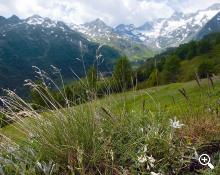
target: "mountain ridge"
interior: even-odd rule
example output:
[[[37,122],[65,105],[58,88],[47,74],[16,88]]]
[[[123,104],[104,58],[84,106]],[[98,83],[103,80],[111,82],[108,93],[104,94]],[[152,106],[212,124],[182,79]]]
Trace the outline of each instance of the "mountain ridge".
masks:
[[[65,23],[51,20],[48,18],[44,18],[35,15],[26,19],[20,19],[14,16],[6,19],[1,18],[4,24],[0,25],[0,88],[4,88],[17,89],[18,92],[23,92],[23,84],[25,79],[33,79],[35,76],[33,72],[32,66],[36,66],[46,71],[51,71],[51,64],[61,69],[61,72],[65,81],[74,80],[74,75],[71,70],[73,70],[77,75],[81,77],[85,75],[82,63],[79,59],[83,53],[84,62],[86,69],[90,66],[93,65],[96,59],[96,54],[99,44],[92,42],[85,38],[78,32],[71,29]],[[111,70],[115,61],[120,55],[119,51],[107,46],[103,46],[100,50],[103,56],[102,64],[100,66],[100,71],[104,71]]]
[[[215,16],[200,30],[195,37],[196,40],[200,40],[205,36],[211,33],[220,32],[220,12]]]
[[[170,47],[176,47],[180,45],[188,42],[195,38],[196,36],[208,22],[210,20],[220,11],[220,3],[217,3],[203,10],[199,10],[193,13],[185,13],[176,11],[168,18],[160,18],[154,21],[146,21],[142,26],[136,26],[132,24],[120,24],[115,27],[108,26],[104,21],[99,18],[87,23],[79,25],[72,23],[66,23],[59,21],[52,20],[48,18],[44,18],[38,15],[34,15],[28,18],[21,20],[23,23],[27,23],[31,25],[43,25],[48,28],[58,26],[64,30],[68,27],[73,30],[81,34],[85,38],[90,41],[108,45],[114,48],[119,50],[133,60],[140,59],[145,59],[153,56],[157,53],[165,50]],[[20,18],[13,16],[7,19],[16,21]],[[0,20],[0,24],[4,22],[4,19]]]
[[[214,17],[220,10],[220,3],[217,3],[207,8],[202,10],[198,10],[197,12],[191,13],[174,12],[169,18],[160,18],[156,20],[152,21],[146,21],[143,25],[136,27],[132,24],[120,24],[115,27],[110,27],[111,31],[104,36],[103,36],[99,40],[100,34],[92,31],[88,28],[84,30],[80,30],[85,24],[79,25],[75,25],[74,31],[75,29],[82,33],[90,39],[101,43],[105,42],[114,37],[126,40],[130,40],[134,42],[144,44],[148,49],[157,50],[161,50],[165,49],[169,47],[176,47],[181,44],[188,42],[193,39],[197,32],[202,29],[206,23]],[[101,26],[100,28],[97,30],[101,30]],[[104,21],[101,22],[104,23]]]

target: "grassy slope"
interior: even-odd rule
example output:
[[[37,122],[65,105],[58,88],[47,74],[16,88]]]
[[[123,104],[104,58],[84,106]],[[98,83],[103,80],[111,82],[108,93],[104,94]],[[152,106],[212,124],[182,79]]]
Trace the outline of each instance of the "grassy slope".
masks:
[[[170,174],[171,170],[177,172],[183,172],[183,174],[191,175],[188,170],[182,170],[183,167],[188,167],[192,156],[194,156],[194,148],[198,150],[198,154],[205,153],[199,149],[205,144],[212,143],[213,140],[220,140],[220,119],[219,115],[220,107],[219,97],[220,93],[220,77],[216,77],[214,81],[215,83],[215,88],[210,87],[207,80],[202,80],[200,88],[195,81],[184,83],[177,83],[138,91],[134,91],[118,94],[114,94],[108,97],[92,102],[67,109],[62,109],[53,113],[47,113],[43,114],[42,120],[26,119],[22,121],[30,127],[29,134],[33,132],[37,135],[36,142],[29,137],[25,137],[25,133],[14,128],[19,126],[16,124],[5,127],[0,132],[11,138],[15,141],[23,148],[31,146],[36,154],[29,162],[33,164],[37,161],[39,157],[43,160],[53,160],[61,166],[61,173],[69,163],[69,156],[75,161],[75,155],[71,153],[76,149],[83,149],[83,164],[73,164],[74,168],[82,167],[82,174],[87,174],[83,172],[88,170],[89,174],[95,174],[103,168],[103,162],[105,162],[104,169],[101,174],[115,174],[111,171],[121,171],[119,167],[122,165],[131,169],[131,174],[136,174],[136,168],[132,169],[141,154],[152,156],[156,159],[155,166],[151,171],[158,172],[162,171],[166,174]],[[216,169],[214,175],[218,175],[220,171],[219,155],[211,151],[210,154]],[[175,118],[185,125],[180,130],[170,126],[170,120]],[[16,165],[26,161],[26,155],[21,154],[21,158],[17,159]],[[179,89],[185,88],[187,98],[180,94]],[[146,174],[150,172],[143,166],[136,165]],[[115,159],[108,156],[111,149]],[[189,155],[191,156],[185,160],[180,158]],[[142,152],[147,144],[147,152]],[[209,171],[203,171],[203,174],[208,175]],[[98,170],[97,172],[93,172],[95,166]],[[91,166],[87,169],[88,164]],[[103,108],[107,112],[103,112]],[[115,169],[113,170],[113,164]]]
[[[136,91],[132,91],[121,94],[115,94],[105,98],[98,100],[94,102],[96,106],[102,107],[103,105],[108,106],[110,111],[115,114],[118,114],[120,110],[117,109],[127,108],[131,109],[133,112],[137,112],[144,109],[144,110],[153,112],[159,109],[162,112],[167,113],[170,118],[174,118],[176,116],[182,119],[185,123],[189,123],[190,119],[195,118],[197,114],[201,114],[204,110],[206,111],[212,106],[214,107],[219,97],[220,91],[220,78],[216,76],[215,81],[215,89],[213,90],[208,84],[208,80],[202,80],[202,87],[198,87],[197,82],[193,81],[185,83],[177,83],[158,87],[142,90]],[[15,124],[6,127],[0,130],[1,133],[3,133],[9,137],[21,139],[26,135],[15,128],[20,127]],[[188,100],[180,94],[179,89],[183,88],[186,90],[189,100]],[[81,105],[76,108],[86,108],[87,105]],[[192,118],[189,119],[189,114],[193,116]]]
[[[219,74],[220,66],[220,44],[217,44],[212,51],[207,54],[201,55],[194,58],[190,60],[185,60],[181,62],[181,68],[180,81],[186,81],[192,79],[194,79],[195,72],[197,72],[199,65],[204,62],[209,60],[214,63],[215,67],[214,67],[217,73],[218,72]]]

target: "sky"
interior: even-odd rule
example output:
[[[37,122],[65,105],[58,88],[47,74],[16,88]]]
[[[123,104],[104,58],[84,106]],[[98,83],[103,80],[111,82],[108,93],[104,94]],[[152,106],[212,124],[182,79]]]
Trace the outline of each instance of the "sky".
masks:
[[[18,16],[23,19],[31,16],[37,14],[43,17],[48,17],[55,20],[60,20],[69,23],[81,24],[87,22],[89,22],[98,18],[99,18],[111,26],[115,26],[122,23],[125,24],[133,24],[139,26],[143,24],[147,21],[151,21],[158,18],[162,18],[170,16],[176,11],[187,13],[195,12],[200,9],[204,9],[210,6],[215,3],[220,3],[220,0],[0,0],[0,16],[9,17],[14,14]]]

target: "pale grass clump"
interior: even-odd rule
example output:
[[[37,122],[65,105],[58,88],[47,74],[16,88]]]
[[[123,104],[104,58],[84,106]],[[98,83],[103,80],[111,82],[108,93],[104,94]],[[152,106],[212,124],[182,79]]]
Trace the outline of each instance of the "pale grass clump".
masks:
[[[185,160],[177,161],[182,157],[185,152],[193,156],[193,152],[181,146],[173,131],[176,128],[169,127],[169,120],[160,111],[156,112],[148,112],[140,110],[134,110],[126,105],[126,95],[120,100],[112,97],[94,102],[89,102],[79,106],[65,108],[61,108],[50,93],[48,89],[41,91],[37,84],[30,81],[32,87],[39,92],[44,99],[50,110],[40,113],[33,109],[31,104],[27,103],[18,96],[12,91],[6,90],[7,95],[1,98],[5,110],[1,112],[16,123],[15,127],[19,126],[19,131],[25,133],[27,137],[24,142],[20,143],[15,154],[21,154],[25,159],[27,155],[19,150],[29,150],[32,154],[26,162],[28,167],[17,166],[17,171],[22,171],[47,174],[57,173],[102,174],[120,174],[125,171],[129,173],[151,173],[163,174],[169,171],[169,166],[165,166],[169,160],[171,165],[176,167],[171,171],[179,172],[182,166],[187,163]],[[14,159],[14,165],[19,164],[19,159]],[[8,166],[1,171],[7,171]],[[177,144],[181,149],[176,150]],[[172,160],[170,160],[170,154],[172,154]],[[8,155],[12,154],[5,150]]]

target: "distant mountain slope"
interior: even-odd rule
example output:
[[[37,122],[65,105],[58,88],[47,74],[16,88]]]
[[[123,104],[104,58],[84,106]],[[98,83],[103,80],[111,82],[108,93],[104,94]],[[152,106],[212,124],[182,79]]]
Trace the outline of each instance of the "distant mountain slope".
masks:
[[[220,32],[218,33],[213,33],[205,36],[202,40],[196,41],[192,41],[188,43],[178,46],[180,47],[170,49],[165,52],[147,60],[139,67],[137,75],[140,81],[144,81],[148,80],[152,81],[150,86],[156,85],[157,81],[161,84],[164,84],[174,82],[180,82],[187,81],[195,79],[196,73],[202,78],[206,77],[208,73],[211,77],[214,73],[215,75],[220,74]],[[158,80],[152,79],[155,74],[155,61],[157,64],[158,76]],[[176,77],[173,81],[170,77]]]
[[[196,36],[195,39],[199,39],[199,40],[203,38],[205,36],[211,33],[220,32],[220,11],[216,16],[207,23],[199,32]]]
[[[137,27],[132,24],[127,25],[121,24],[114,28],[106,25],[103,21],[99,20],[93,21],[93,22],[81,25],[71,25],[73,29],[78,31],[84,34],[88,38],[95,41],[102,43],[107,43],[120,48],[120,44],[122,40],[125,43],[133,43],[137,46],[142,50],[144,49],[149,52],[151,49],[155,54],[154,50],[163,50],[169,47],[176,47],[193,39],[199,31],[203,28],[205,24],[215,16],[220,10],[220,4],[215,4],[210,7],[204,10],[200,10],[194,13],[187,14],[176,12],[169,18],[164,18],[146,22],[143,26]],[[125,51],[132,51],[129,55],[136,54],[135,49],[134,52],[132,46]],[[120,49],[123,50],[123,47]]]
[[[79,76],[83,76],[84,72],[82,64],[77,58],[80,58],[81,53],[80,42],[84,45],[84,61],[87,68],[95,62],[96,51],[99,45],[89,41],[79,33],[74,31],[62,22],[57,22],[53,21],[48,18],[43,18],[36,15],[21,21],[16,15],[7,19],[0,16],[0,88],[20,89],[25,79],[34,78],[32,66],[37,66],[45,70],[49,70],[51,64],[61,69],[65,80],[72,79],[74,76],[70,69],[74,70]],[[118,51],[107,46],[103,46],[101,50],[104,61],[100,67],[101,71],[111,70],[113,63],[120,55]]]
[[[175,12],[170,18],[165,19],[159,19],[155,21],[146,23],[142,26],[137,28],[131,28],[131,33],[137,35],[135,36],[139,36],[139,39],[145,43],[146,45],[150,45],[154,48],[161,49],[169,47],[175,47],[183,43],[190,41],[205,24],[217,14],[220,10],[220,4],[216,4],[204,10],[201,10],[195,13],[189,14],[184,14],[179,12]],[[133,38],[133,35],[130,36]],[[128,33],[128,31],[125,32]]]
[[[80,25],[70,24],[69,26],[74,30],[79,32],[83,34],[83,36],[92,41],[103,44],[106,44],[119,50],[126,55],[132,60],[148,58],[154,55],[156,52],[140,41],[136,35],[136,39],[132,38],[130,38],[130,35],[126,36],[125,35],[122,30],[122,34],[117,32],[119,27],[115,29],[105,24],[102,20],[98,19],[94,20],[94,21]]]

